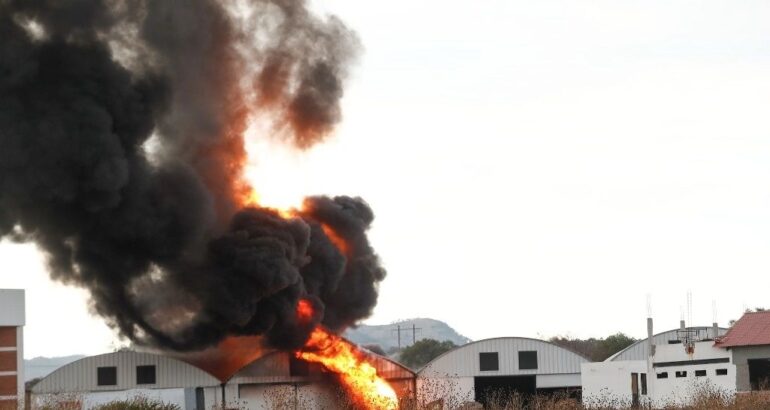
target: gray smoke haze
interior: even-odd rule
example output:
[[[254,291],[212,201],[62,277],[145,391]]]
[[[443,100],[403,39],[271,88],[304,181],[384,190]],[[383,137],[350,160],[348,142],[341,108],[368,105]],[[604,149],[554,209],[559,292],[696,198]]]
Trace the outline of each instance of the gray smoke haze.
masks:
[[[189,0],[181,7],[175,2],[84,0],[0,0],[0,237],[36,242],[47,258],[52,278],[90,290],[94,310],[134,343],[182,351],[202,349],[233,335],[263,335],[273,347],[297,348],[318,322],[338,331],[369,315],[377,299],[377,285],[386,275],[365,235],[374,217],[364,200],[348,197],[311,197],[297,217],[287,219],[268,209],[239,206],[245,185],[240,175],[246,158],[243,135],[251,117],[269,119],[276,134],[302,149],[322,140],[340,119],[340,101],[346,68],[359,46],[354,35],[337,19],[312,16],[303,0],[256,0],[242,3],[242,13],[225,10],[218,1]],[[318,310],[312,323],[296,323],[295,308],[299,298],[308,298]],[[330,231],[347,244],[343,250],[336,247]]]

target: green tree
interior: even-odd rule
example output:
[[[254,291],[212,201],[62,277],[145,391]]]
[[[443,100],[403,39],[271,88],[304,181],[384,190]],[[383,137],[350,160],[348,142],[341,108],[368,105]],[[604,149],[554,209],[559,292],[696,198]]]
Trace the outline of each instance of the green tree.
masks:
[[[423,339],[403,349],[399,356],[401,363],[412,369],[417,370],[441,354],[456,347],[454,343],[450,341],[446,341],[440,342],[433,339]]]
[[[592,361],[602,361],[637,341],[638,340],[621,333],[617,333],[602,339],[590,338],[584,340],[565,336],[551,337],[548,341],[579,354]]]
[[[601,340],[600,347],[603,358],[600,358],[602,361],[616,353],[624,349],[637,341],[637,339],[628,336],[620,332]]]

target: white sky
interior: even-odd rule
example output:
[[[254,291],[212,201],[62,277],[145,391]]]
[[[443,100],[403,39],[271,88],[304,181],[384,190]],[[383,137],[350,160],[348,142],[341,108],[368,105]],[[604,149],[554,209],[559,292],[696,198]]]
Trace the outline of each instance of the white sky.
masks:
[[[765,1],[543,0],[513,1],[390,0],[386,1],[317,0],[318,10],[335,13],[359,33],[365,48],[347,88],[343,123],[333,141],[303,155],[263,143],[254,145],[256,165],[250,170],[264,196],[276,202],[292,201],[304,194],[348,194],[366,197],[378,216],[370,236],[389,271],[375,314],[367,323],[379,324],[413,316],[442,319],[472,339],[500,336],[548,337],[559,334],[602,337],[618,331],[643,338],[649,293],[658,332],[677,327],[688,289],[693,293],[693,318],[697,325],[712,323],[712,301],[716,299],[719,323],[738,318],[745,307],[770,306],[770,115],[770,3]],[[32,246],[0,245],[0,288],[27,288],[26,357],[111,351],[115,338],[101,321],[88,315],[85,293],[48,282],[43,265]]]

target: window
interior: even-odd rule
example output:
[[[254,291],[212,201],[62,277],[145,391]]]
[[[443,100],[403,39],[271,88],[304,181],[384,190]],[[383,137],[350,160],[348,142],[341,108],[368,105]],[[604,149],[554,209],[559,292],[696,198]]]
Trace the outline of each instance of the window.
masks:
[[[136,384],[156,384],[156,367],[153,365],[144,365],[142,366],[137,366],[136,371]]]
[[[646,373],[642,373],[640,374],[641,388],[641,394],[643,395],[647,395],[647,380]]]
[[[727,369],[716,369],[716,375],[720,376],[725,375],[729,374],[728,373]]]
[[[483,352],[479,354],[480,368],[481,371],[494,371],[499,370],[498,352]]]
[[[687,377],[687,371],[676,371],[675,374],[676,377],[679,378]]]
[[[668,378],[668,373],[666,372],[661,372],[656,374],[657,379],[664,379]]]
[[[97,386],[112,386],[117,385],[117,374],[116,367],[97,367]]]
[[[537,351],[518,351],[519,365],[519,370],[538,369],[537,356]]]
[[[707,375],[707,371],[705,370],[696,370],[695,372],[695,376],[698,377],[705,377]]]

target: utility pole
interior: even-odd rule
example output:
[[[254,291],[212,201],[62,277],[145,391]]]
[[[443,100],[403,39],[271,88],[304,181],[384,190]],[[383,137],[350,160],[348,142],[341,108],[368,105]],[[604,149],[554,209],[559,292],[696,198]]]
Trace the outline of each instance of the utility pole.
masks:
[[[406,328],[406,327],[402,329],[400,325],[397,325],[396,329],[392,329],[393,332],[397,333],[398,347],[401,348],[401,335],[402,331],[406,333],[410,330],[412,331],[412,336],[413,344],[417,343],[416,342],[416,334],[417,332],[422,330],[422,328],[417,328],[415,324],[413,324],[411,328],[412,329]]]
[[[398,348],[401,349],[401,326],[399,325],[397,325],[397,329],[393,329],[394,332],[397,332]]]

